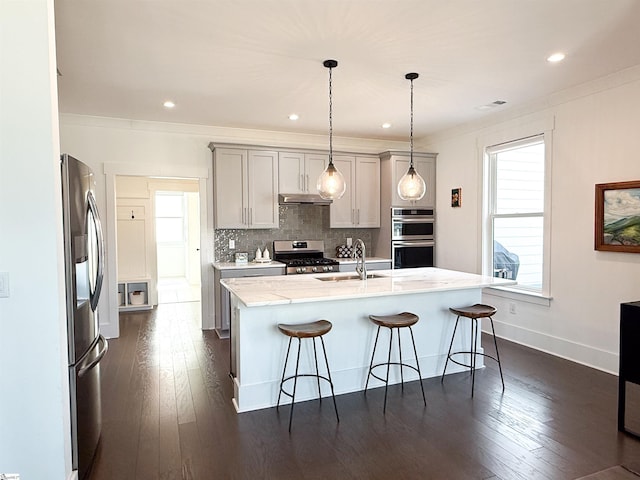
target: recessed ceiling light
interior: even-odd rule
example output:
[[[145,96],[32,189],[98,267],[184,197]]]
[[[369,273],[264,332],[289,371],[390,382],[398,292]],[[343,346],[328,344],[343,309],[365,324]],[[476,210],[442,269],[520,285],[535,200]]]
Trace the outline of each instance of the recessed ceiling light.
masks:
[[[391,123],[386,122],[382,124],[382,128],[387,129],[391,127]]]
[[[547,61],[551,63],[556,63],[561,61],[564,60],[565,56],[566,56],[564,53],[558,52],[547,57]]]
[[[293,113],[288,116],[288,118],[293,121],[294,121],[299,119],[299,115],[294,113]]]
[[[170,109],[175,107],[175,103],[174,102],[169,100],[170,101],[165,101],[163,105],[166,108]]]

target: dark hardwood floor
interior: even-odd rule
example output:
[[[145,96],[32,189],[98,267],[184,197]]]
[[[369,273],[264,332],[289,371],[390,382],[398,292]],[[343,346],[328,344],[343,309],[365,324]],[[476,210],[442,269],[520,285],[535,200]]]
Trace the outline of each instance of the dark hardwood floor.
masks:
[[[408,383],[402,396],[398,386],[390,389],[386,416],[382,414],[383,388],[337,397],[341,423],[337,424],[331,401],[297,403],[291,435],[287,432],[289,407],[236,414],[231,404],[232,386],[228,374],[229,341],[219,340],[213,331],[200,331],[199,303],[163,304],[154,311],[121,314],[121,338],[109,341],[110,349],[102,364],[103,432],[91,479],[443,479],[573,479],[619,464],[639,463],[640,441],[617,431],[617,377],[504,341],[499,342],[507,389],[502,394],[497,367],[489,360],[487,368],[477,372],[474,399],[470,397],[470,376],[465,373],[425,381],[427,408],[423,405],[418,383]],[[640,405],[636,401],[626,409],[640,413]],[[492,344],[487,337],[483,343],[488,350]]]

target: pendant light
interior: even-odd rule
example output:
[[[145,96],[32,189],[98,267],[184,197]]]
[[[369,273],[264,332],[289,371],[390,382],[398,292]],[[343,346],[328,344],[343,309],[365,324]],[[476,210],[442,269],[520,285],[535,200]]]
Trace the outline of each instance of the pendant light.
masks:
[[[415,201],[422,199],[426,192],[426,184],[424,180],[415,169],[413,163],[413,80],[419,77],[418,73],[406,73],[405,78],[411,81],[411,97],[410,138],[410,166],[406,174],[400,180],[397,187],[398,194],[402,200]]]
[[[329,163],[327,167],[319,177],[317,183],[317,189],[320,196],[325,199],[337,200],[342,197],[345,192],[346,188],[344,177],[336,168],[333,163],[332,134],[332,69],[338,66],[337,60],[324,60],[323,65],[329,69]]]

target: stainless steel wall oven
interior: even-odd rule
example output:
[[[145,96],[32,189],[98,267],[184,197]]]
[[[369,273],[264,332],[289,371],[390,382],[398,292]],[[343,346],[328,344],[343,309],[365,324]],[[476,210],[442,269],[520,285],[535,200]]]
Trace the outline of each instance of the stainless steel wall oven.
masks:
[[[429,267],[434,266],[435,256],[435,213],[433,209],[422,209],[396,208],[392,207],[391,221],[392,225],[392,260],[394,269],[406,268]]]

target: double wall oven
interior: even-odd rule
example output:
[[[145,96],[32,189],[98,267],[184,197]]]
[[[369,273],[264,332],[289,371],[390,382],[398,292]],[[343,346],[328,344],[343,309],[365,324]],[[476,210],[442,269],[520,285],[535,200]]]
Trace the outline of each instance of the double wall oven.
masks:
[[[425,267],[434,267],[435,253],[435,213],[433,209],[419,209],[392,207],[391,218],[391,245],[393,268],[395,269]]]

